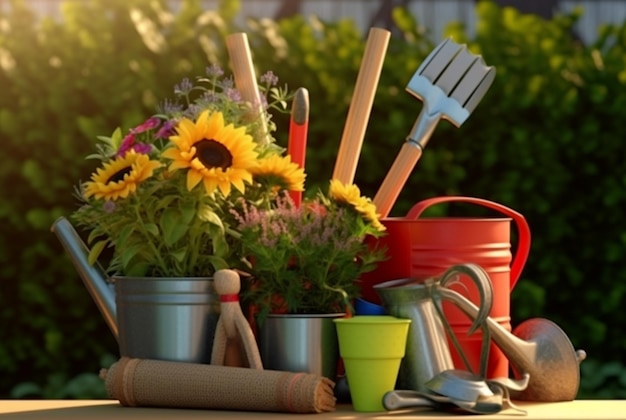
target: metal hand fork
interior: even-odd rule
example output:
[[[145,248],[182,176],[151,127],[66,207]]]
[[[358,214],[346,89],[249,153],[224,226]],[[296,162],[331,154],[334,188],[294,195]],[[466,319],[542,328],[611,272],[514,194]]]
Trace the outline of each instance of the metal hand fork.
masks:
[[[379,189],[373,201],[381,218],[387,217],[400,192],[423,151],[439,120],[443,118],[458,127],[468,118],[491,85],[495,76],[495,67],[486,65],[482,57],[470,53],[465,45],[459,45],[448,38],[435,48],[419,67],[407,85],[406,90],[423,101],[424,105],[405,142]]]

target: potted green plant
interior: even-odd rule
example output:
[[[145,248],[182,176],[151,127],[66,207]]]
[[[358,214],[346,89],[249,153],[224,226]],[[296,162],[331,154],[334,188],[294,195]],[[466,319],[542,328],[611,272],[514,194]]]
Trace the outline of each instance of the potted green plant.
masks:
[[[310,366],[299,365],[299,360],[308,359],[302,356],[308,352],[317,364],[324,347],[336,347],[336,336],[332,319],[351,311],[351,303],[359,294],[359,287],[355,281],[364,273],[372,270],[385,257],[384,250],[367,244],[367,236],[380,237],[385,229],[378,219],[375,207],[369,199],[362,196],[357,185],[344,185],[337,180],[331,180],[327,194],[320,192],[297,207],[287,195],[278,196],[270,208],[245,206],[239,211],[233,211],[238,222],[236,229],[240,234],[243,253],[249,263],[248,271],[252,279],[243,296],[255,315],[258,328],[258,340],[264,365],[270,368],[290,370],[311,370]],[[318,334],[322,349],[316,347],[310,348],[310,337],[302,343],[306,348],[298,348],[297,339],[288,338],[290,331],[297,335],[306,337],[308,331]],[[316,373],[332,377],[333,357],[329,356],[326,364],[329,370]],[[275,348],[274,343],[288,343],[288,347]]]
[[[130,276],[211,276],[216,269],[231,267],[239,261],[238,238],[229,234],[233,222],[230,210],[243,201],[265,206],[282,188],[302,189],[305,174],[286,156],[281,155],[284,150],[262,132],[263,142],[259,141],[258,126],[260,120],[272,121],[268,109],[286,110],[287,90],[274,88],[277,80],[273,74],[261,76],[261,86],[266,94],[267,108],[254,120],[249,119],[249,104],[242,100],[231,79],[218,66],[210,66],[205,77],[198,77],[196,84],[187,79],[175,87],[176,100],[163,102],[158,113],[124,135],[119,128],[110,137],[98,136],[97,152],[87,157],[101,162],[89,181],[79,184],[76,195],[82,204],[71,218],[90,233],[91,260],[95,261],[106,246],[112,248],[113,253],[107,271]]]
[[[211,277],[218,269],[239,267],[242,258],[240,237],[233,233],[236,223],[233,212],[241,208],[267,207],[285,189],[299,191],[303,189],[304,171],[287,156],[271,135],[276,128],[271,119],[271,110],[287,111],[288,90],[277,86],[277,77],[270,72],[258,78],[264,106],[257,116],[251,119],[251,104],[241,99],[232,79],[215,64],[193,82],[187,79],[175,87],[175,99],[162,102],[158,113],[124,134],[118,127],[111,136],[100,137],[94,154],[87,157],[97,161],[99,165],[88,181],[79,184],[75,191],[81,205],[69,218],[88,234],[89,253],[88,262],[93,265],[99,260],[108,260],[104,270],[115,285],[117,296],[98,296],[97,301],[110,301],[104,307],[118,309],[105,314],[110,319],[116,320],[121,354],[132,357],[163,358],[180,360],[183,353],[202,362],[209,360],[213,327],[204,322],[181,325],[176,319],[202,319],[206,312],[213,314],[206,322],[217,323],[216,295],[212,291]],[[90,290],[107,290],[102,287],[92,287],[94,270],[83,276]],[[66,249],[81,248],[69,243]],[[162,301],[170,295],[176,301]],[[179,311],[197,311],[195,315]],[[200,347],[180,349],[186,345]]]

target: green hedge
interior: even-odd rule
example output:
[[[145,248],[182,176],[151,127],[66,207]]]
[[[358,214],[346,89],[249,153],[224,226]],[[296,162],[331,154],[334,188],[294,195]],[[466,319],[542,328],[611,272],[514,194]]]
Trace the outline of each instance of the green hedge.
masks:
[[[198,0],[186,0],[177,11],[170,11],[162,0],[95,0],[88,2],[65,2],[61,20],[39,19],[21,2],[13,2],[10,11],[0,15],[0,149],[4,160],[0,168],[0,362],[0,396],[76,397],[102,395],[95,376],[101,366],[116,358],[116,344],[49,227],[56,218],[74,209],[73,186],[94,169],[83,157],[90,152],[96,135],[108,134],[118,125],[127,130],[153,112],[157,98],[170,96],[174,83],[201,73],[210,62],[228,63],[223,37],[235,31],[247,31],[259,75],[270,69],[292,88],[307,86],[312,97],[307,162],[309,192],[327,181],[331,175],[366,38],[351,21],[323,22],[299,16],[277,22],[257,20],[238,28],[234,21],[241,5],[236,1],[223,1],[219,11],[203,11]],[[626,120],[626,26],[601,28],[596,45],[582,45],[571,35],[577,14],[560,16],[548,21],[482,0],[477,7],[477,34],[470,39],[461,25],[451,23],[447,33],[497,67],[496,81],[474,113],[459,130],[442,121],[391,213],[402,216],[414,202],[433,196],[455,194],[482,197],[514,208],[525,216],[534,234],[530,257],[512,296],[513,324],[537,315],[554,320],[567,332],[576,347],[587,350],[590,359],[582,364],[583,378],[581,397],[617,397],[626,387],[624,360],[626,314],[620,310],[626,291],[624,264],[626,181],[621,122]],[[373,197],[422,106],[404,90],[410,76],[438,41],[420,29],[420,21],[399,8],[393,12],[399,30],[391,39],[355,179],[365,193]],[[434,214],[481,214],[481,210],[458,205],[434,209]],[[280,141],[286,141],[287,121],[278,119]]]

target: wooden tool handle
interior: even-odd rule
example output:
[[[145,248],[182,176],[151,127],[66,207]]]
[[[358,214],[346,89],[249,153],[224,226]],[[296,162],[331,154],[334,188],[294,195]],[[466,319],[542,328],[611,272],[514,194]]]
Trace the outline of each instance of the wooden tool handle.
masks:
[[[422,150],[420,146],[413,142],[407,141],[403,145],[373,200],[378,214],[383,218],[387,217],[405,183],[417,162],[422,154]]]
[[[262,112],[262,105],[247,37],[246,33],[234,33],[226,37],[226,43],[230,59],[235,80],[235,84],[241,95],[243,100],[250,103],[252,108],[251,112],[249,116],[251,120],[257,118]],[[255,137],[260,143],[264,144],[268,141],[267,137],[268,133],[267,126],[267,122],[262,117],[260,133]]]
[[[390,36],[390,32],[380,28],[371,28],[369,34],[351,102],[343,132],[332,178],[338,180],[345,184],[352,184],[354,179],[359,156],[373,101],[380,75]]]

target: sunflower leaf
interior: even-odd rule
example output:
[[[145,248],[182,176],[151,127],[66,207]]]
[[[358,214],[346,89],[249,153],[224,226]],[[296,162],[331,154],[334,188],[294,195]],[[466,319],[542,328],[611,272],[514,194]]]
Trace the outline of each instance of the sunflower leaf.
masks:
[[[159,229],[157,225],[153,223],[146,223],[144,226],[145,230],[152,235],[156,237],[158,237],[160,232],[159,233]]]
[[[227,256],[229,251],[229,246],[224,236],[219,234],[217,235],[213,235],[212,239],[213,241],[213,254],[218,257]]]
[[[142,244],[138,243],[134,243],[124,247],[124,249],[120,256],[125,273],[128,273],[128,269],[131,265],[133,258],[138,254],[142,247]]]
[[[178,262],[181,263],[183,262],[188,251],[186,247],[184,247],[172,252],[170,252],[170,256]]]
[[[142,261],[138,262],[134,262],[127,267],[125,273],[127,276],[138,277],[144,276],[148,273],[150,266],[148,263]]]
[[[211,256],[207,256],[207,257],[209,261],[212,265],[215,271],[217,271],[223,269],[229,269],[228,263],[223,258],[213,255]]]
[[[185,225],[189,225],[197,214],[196,210],[195,205],[191,203],[187,203],[187,204],[181,206],[181,213],[182,219],[179,223],[184,223]]]
[[[119,235],[117,239],[118,243],[125,243],[133,232],[134,232],[135,228],[133,224],[128,224],[121,229]]]
[[[202,209],[202,210],[198,215],[200,219],[218,227],[219,227],[220,231],[224,232],[224,226],[221,218],[213,211],[207,206]]]
[[[166,246],[171,246],[183,237],[188,230],[188,226],[182,222],[182,216],[181,211],[175,208],[166,208],[164,211],[160,219],[160,226],[163,233],[163,239]]]
[[[154,201],[158,204],[159,208],[165,209],[169,208],[172,203],[178,197],[176,197],[172,195],[171,196],[161,197],[160,196],[158,201]]]

